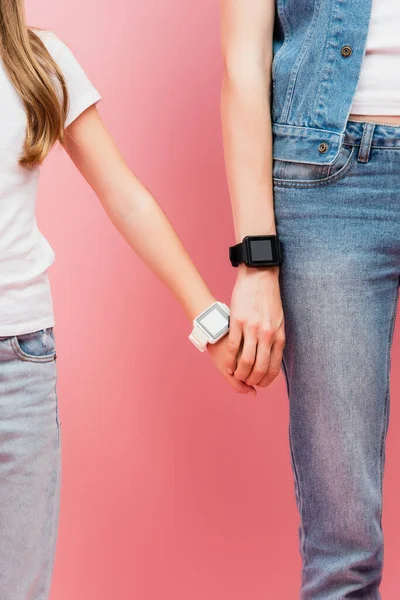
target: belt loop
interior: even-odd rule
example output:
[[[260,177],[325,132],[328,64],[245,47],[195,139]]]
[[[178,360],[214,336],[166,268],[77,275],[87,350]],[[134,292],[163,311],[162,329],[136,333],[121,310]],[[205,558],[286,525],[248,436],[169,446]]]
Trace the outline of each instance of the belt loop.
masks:
[[[369,159],[370,151],[371,148],[373,135],[375,127],[375,123],[367,122],[363,122],[363,132],[360,144],[357,160],[360,162],[367,163]]]

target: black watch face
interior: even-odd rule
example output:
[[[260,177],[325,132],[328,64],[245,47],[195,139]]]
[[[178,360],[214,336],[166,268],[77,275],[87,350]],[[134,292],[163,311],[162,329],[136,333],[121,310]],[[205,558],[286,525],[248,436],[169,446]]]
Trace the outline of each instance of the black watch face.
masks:
[[[265,236],[267,237],[248,238],[248,242],[250,263],[255,264],[268,263],[272,264],[278,262],[277,242],[275,237]]]

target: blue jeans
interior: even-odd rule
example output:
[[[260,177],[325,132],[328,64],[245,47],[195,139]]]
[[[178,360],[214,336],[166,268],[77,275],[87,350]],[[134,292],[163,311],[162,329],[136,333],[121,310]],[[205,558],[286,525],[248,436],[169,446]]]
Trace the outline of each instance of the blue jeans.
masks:
[[[302,558],[301,600],[337,600],[350,598],[378,600],[383,561],[382,510],[382,480],[389,409],[389,386],[390,352],[398,297],[400,270],[400,127],[348,121],[344,144],[336,162],[326,166],[280,161],[274,161],[274,196],[277,231],[283,246],[284,260],[280,274],[287,340],[283,364],[290,404],[290,424],[289,433],[297,503],[300,515],[299,535]]]
[[[52,328],[45,331],[9,338],[0,338],[0,600],[48,600],[57,533],[60,481],[60,433],[57,407],[55,345]]]

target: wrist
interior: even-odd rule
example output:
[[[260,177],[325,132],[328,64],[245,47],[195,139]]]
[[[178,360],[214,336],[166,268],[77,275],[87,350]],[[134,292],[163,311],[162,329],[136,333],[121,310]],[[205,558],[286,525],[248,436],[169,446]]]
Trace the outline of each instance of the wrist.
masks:
[[[193,327],[188,339],[203,353],[209,344],[215,344],[227,334],[229,330],[230,314],[230,310],[228,306],[222,302],[215,301],[193,319]]]
[[[260,222],[264,225],[256,227],[255,226],[251,227],[247,226],[248,227],[241,227],[240,229],[236,229],[235,234],[236,239],[236,243],[240,243],[246,236],[271,235],[275,235],[277,234],[275,221],[270,222],[265,226],[265,219],[261,219]]]
[[[237,267],[238,272],[237,275],[237,279],[242,280],[242,279],[259,278],[269,278],[273,279],[279,277],[280,267],[278,266],[264,267],[257,268],[249,267],[243,263]]]
[[[216,298],[209,291],[205,291],[205,292],[195,297],[192,297],[188,305],[184,307],[186,313],[188,317],[191,322],[200,314],[207,309],[211,305],[216,302]]]
[[[278,267],[282,261],[282,247],[277,235],[264,234],[266,235],[259,235],[245,236],[242,241],[235,245],[229,247],[229,258],[233,267],[237,268],[244,265],[246,268],[241,270],[242,273],[247,274],[247,269],[262,271],[269,271],[274,267]],[[275,274],[278,274],[275,268]]]

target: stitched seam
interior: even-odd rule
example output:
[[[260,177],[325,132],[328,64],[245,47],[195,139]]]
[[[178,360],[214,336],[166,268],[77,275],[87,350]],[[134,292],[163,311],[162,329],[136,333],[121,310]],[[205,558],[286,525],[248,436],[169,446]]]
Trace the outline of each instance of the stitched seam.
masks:
[[[362,138],[360,144],[359,151],[357,159],[359,162],[366,163],[369,161],[370,153],[371,149],[372,139],[375,127],[373,124],[367,123],[363,130]]]
[[[390,351],[392,343],[393,336],[395,323],[397,306],[398,298],[398,291],[399,287],[397,285],[397,289],[392,308],[386,352],[386,362],[385,366],[387,374],[387,378],[385,395],[384,418],[382,429],[381,438],[381,473],[383,476],[384,448],[384,444],[386,432],[385,433],[386,425],[385,421],[387,420],[390,389],[390,372],[391,360]],[[381,485],[381,492],[382,490],[382,483]]]
[[[271,70],[272,78],[273,83],[276,78],[277,69],[283,50],[289,45],[292,40],[292,32],[284,10],[282,0],[277,0],[277,12],[279,16],[281,22],[284,35],[284,39],[282,45],[278,50],[274,58],[272,65],[272,72]]]
[[[367,138],[369,142],[370,141],[369,137],[370,133],[368,127],[364,127],[360,144],[359,149],[358,157],[358,161],[363,162],[367,162],[368,158],[368,154],[369,154],[367,146]]]
[[[347,174],[357,163],[355,159],[354,152],[354,146],[347,161],[343,167],[335,174],[323,179],[317,180],[287,180],[275,178],[273,180],[275,186],[280,187],[292,187],[305,188],[322,187],[331,183],[333,183],[339,180]]]
[[[16,338],[14,337],[10,339],[11,346],[14,352],[19,359],[26,362],[39,363],[45,363],[54,361],[56,358],[56,352],[49,355],[43,356],[35,356],[24,353],[20,347]]]
[[[387,433],[388,423],[389,404],[390,384],[391,349],[396,316],[398,297],[398,292],[399,286],[397,286],[396,292],[392,308],[390,324],[386,352],[386,369],[387,377],[384,406],[384,416],[382,425],[381,438],[380,465],[380,487],[381,499],[383,492],[383,475],[385,456],[385,442]],[[381,501],[380,524],[382,526],[383,501]]]
[[[387,149],[400,150],[400,142],[399,145],[395,146],[388,146],[371,144],[371,148],[378,149],[382,148],[383,149]],[[360,145],[359,143],[347,142],[343,145],[357,147],[358,147],[359,149]]]
[[[389,146],[375,145],[371,145],[371,148],[375,148],[377,149],[382,148],[389,149],[400,150],[400,144],[397,146]]]
[[[58,389],[57,384],[58,386],[58,369],[56,365],[55,384],[55,389],[54,387],[56,406],[56,422],[58,430],[58,436],[60,436],[60,432],[59,432],[61,425],[59,411],[59,404]],[[56,360],[56,356],[55,359],[53,360]]]
[[[345,18],[343,7],[345,0],[338,0],[332,3],[332,7],[329,13],[329,22],[330,36],[327,38],[323,55],[323,67],[320,74],[319,83],[312,107],[312,114],[316,113],[320,119],[326,119],[327,113],[328,102],[329,96],[332,91],[332,79],[336,70],[339,66],[339,61],[343,61],[343,57],[339,57],[340,40],[343,30]],[[344,119],[344,128],[346,123]]]
[[[303,559],[301,562],[301,580],[304,581],[304,570],[305,544],[306,538],[304,529],[303,516],[303,506],[300,482],[300,480],[296,464],[294,455],[292,442],[291,438],[291,434],[290,421],[289,422],[289,447],[295,482],[297,487],[296,493],[298,504],[298,508],[300,516],[301,522],[302,531],[301,544],[301,552]],[[284,357],[282,357],[282,366],[285,377],[287,392],[290,402],[290,388],[289,379]]]
[[[284,133],[286,136],[291,134],[286,132],[289,129],[301,130],[300,131],[304,132],[302,137],[308,137],[308,132],[312,131],[313,132],[321,133],[325,133],[335,137],[343,137],[344,133],[340,133],[330,130],[326,130],[326,129],[308,126],[296,125],[281,123],[277,122],[273,122],[272,125],[273,129],[277,130],[279,128],[283,128],[286,130]]]
[[[283,108],[281,118],[283,121],[287,121],[289,114],[295,89],[299,71],[306,55],[309,46],[311,42],[312,35],[314,31],[318,17],[319,9],[316,5],[316,0],[313,0],[313,17],[308,29],[305,40],[299,53],[297,61],[296,60],[291,74],[289,78],[287,94]],[[320,0],[317,1],[320,6]]]

